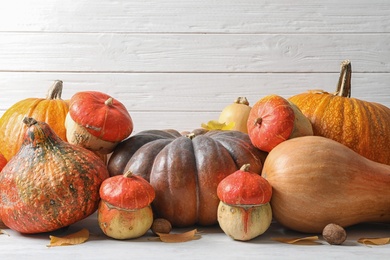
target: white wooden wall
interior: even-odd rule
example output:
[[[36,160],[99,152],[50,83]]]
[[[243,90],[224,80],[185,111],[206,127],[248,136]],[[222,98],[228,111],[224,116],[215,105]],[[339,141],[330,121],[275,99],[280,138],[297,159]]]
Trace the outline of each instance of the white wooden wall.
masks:
[[[185,0],[145,0],[141,1],[123,0],[13,0],[1,2],[0,15],[0,115],[15,102],[28,97],[44,97],[53,80],[60,79],[64,81],[63,99],[68,99],[77,91],[96,90],[108,93],[125,104],[133,118],[136,132],[147,129],[174,128],[178,130],[190,130],[211,119],[217,119],[221,109],[239,96],[246,96],[251,104],[267,94],[277,94],[287,97],[311,89],[324,89],[331,92],[335,90],[339,73],[340,62],[345,59],[351,59],[353,72],[352,93],[354,97],[390,106],[390,0],[335,0],[323,1],[301,0],[211,0],[207,1]]]

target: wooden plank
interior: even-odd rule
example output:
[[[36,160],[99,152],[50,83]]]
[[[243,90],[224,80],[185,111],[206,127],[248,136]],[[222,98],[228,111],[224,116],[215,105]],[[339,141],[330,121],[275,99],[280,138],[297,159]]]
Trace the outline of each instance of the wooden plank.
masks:
[[[148,112],[152,114],[156,112],[170,113],[179,111],[184,113],[192,111],[201,113],[216,112],[221,110],[239,96],[246,96],[251,104],[252,104],[265,95],[276,94],[287,97],[312,89],[322,89],[329,92],[335,91],[339,73],[333,73],[239,73],[204,73],[200,74],[194,73],[121,73],[115,74],[101,73],[8,73],[2,72],[0,76],[0,114],[17,101],[30,97],[45,97],[47,90],[55,79],[60,79],[64,81],[63,98],[68,99],[77,91],[92,90],[104,92],[116,98],[126,105],[129,111]],[[378,102],[390,107],[390,73],[353,73],[352,80],[352,96],[364,100]]]
[[[81,34],[73,33],[0,33],[0,71],[24,71],[89,72],[192,72],[197,73],[212,72],[216,73],[229,72],[333,72],[339,71],[339,63],[344,59],[350,59],[353,63],[353,69],[357,72],[390,72],[390,34],[262,34],[244,34],[240,35],[220,34],[147,34],[85,33]]]
[[[390,24],[390,2],[381,0],[347,0],[343,1],[333,0],[324,2],[301,0],[292,1],[288,0],[270,1],[247,0],[191,1],[172,0],[116,1],[105,0],[85,1],[61,0],[13,0],[2,6],[0,10],[0,31],[36,32],[40,31],[51,32],[99,32],[166,33],[298,33],[311,33],[378,32],[389,32]]]

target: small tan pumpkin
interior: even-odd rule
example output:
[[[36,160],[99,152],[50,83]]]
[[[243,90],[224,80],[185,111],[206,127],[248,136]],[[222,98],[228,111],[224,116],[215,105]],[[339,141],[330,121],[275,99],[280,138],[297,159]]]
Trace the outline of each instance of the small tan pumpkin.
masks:
[[[229,130],[235,130],[240,131],[246,133],[248,133],[247,126],[247,122],[251,108],[248,101],[246,97],[238,97],[233,103],[227,106],[222,110],[218,120],[220,123],[224,123],[227,125],[231,123],[235,123],[232,129]]]

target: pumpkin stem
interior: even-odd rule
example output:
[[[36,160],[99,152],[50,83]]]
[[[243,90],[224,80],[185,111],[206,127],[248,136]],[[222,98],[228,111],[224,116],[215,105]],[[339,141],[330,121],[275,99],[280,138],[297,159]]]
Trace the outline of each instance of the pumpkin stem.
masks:
[[[131,177],[133,174],[131,170],[127,170],[123,175],[125,176],[123,177]]]
[[[234,103],[239,104],[248,105],[249,107],[249,103],[246,97],[238,97],[234,102]]]
[[[186,137],[192,140],[196,135],[194,134],[196,133],[190,133],[184,136],[186,136]]]
[[[350,97],[351,95],[351,73],[352,75],[351,62],[348,60],[344,60],[341,64],[341,70],[339,79],[336,92],[335,95],[337,95],[343,97]]]
[[[262,118],[260,117],[256,119],[254,123],[256,125],[261,125],[262,123]]]
[[[63,82],[60,80],[55,80],[53,84],[49,89],[47,93],[46,99],[51,99],[49,100],[57,99],[61,99],[62,92],[63,86]]]
[[[111,97],[107,99],[107,100],[103,103],[108,106],[112,106],[113,104],[113,98]]]
[[[25,124],[29,127],[37,123],[37,122],[34,118],[30,117],[24,117],[23,122]]]
[[[245,172],[249,172],[250,166],[250,164],[245,164],[241,166],[240,170]]]

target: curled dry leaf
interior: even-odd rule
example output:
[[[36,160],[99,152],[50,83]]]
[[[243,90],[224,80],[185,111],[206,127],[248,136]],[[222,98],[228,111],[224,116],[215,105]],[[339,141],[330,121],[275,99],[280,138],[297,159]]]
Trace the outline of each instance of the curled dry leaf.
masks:
[[[188,242],[186,241],[196,240],[200,238],[200,235],[196,229],[181,233],[168,233],[170,234],[164,233],[155,233],[159,236],[158,237],[162,242],[171,243]]]
[[[8,233],[2,229],[0,229],[0,235],[3,234],[10,236],[9,233]]]
[[[358,242],[365,245],[381,245],[390,244],[390,237],[385,237],[381,238],[362,238],[358,239]]]
[[[319,239],[318,236],[308,236],[310,237],[296,238],[272,238],[272,240],[284,243],[300,245],[318,245],[322,244],[316,241]]]
[[[206,123],[208,124],[203,123],[202,122],[201,127],[207,130],[231,130],[234,128],[235,124],[234,122],[228,123],[229,124],[218,122],[220,121],[215,120],[211,120]]]
[[[89,236],[89,232],[87,229],[83,228],[83,229],[77,232],[67,235],[63,237],[50,236],[50,244],[46,246],[51,247],[58,246],[75,245],[83,243],[88,240]]]

